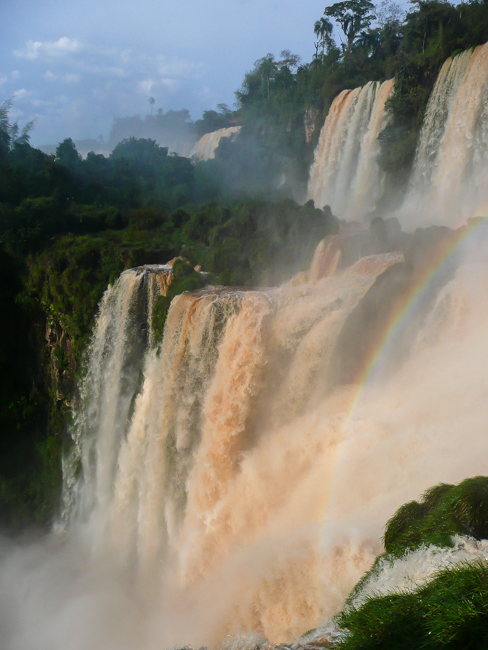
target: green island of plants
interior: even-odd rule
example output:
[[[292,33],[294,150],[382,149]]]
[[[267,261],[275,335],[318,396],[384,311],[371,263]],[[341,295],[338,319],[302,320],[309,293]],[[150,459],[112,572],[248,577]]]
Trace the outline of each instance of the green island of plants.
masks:
[[[372,576],[377,576],[386,563],[392,565],[398,560],[417,550],[426,549],[430,546],[450,548],[453,544],[453,535],[461,535],[477,540],[486,540],[488,536],[488,478],[481,476],[467,479],[457,485],[440,484],[428,490],[420,501],[413,501],[403,505],[387,523],[384,537],[385,553],[379,556],[372,568],[356,586],[346,602],[346,607],[336,620],[344,635],[332,646],[338,650],[405,650],[424,649],[433,650],[462,648],[477,649],[488,647],[488,565],[485,557],[471,563],[463,562],[439,572],[417,590],[367,598],[361,605],[355,606],[354,601],[365,587]]]

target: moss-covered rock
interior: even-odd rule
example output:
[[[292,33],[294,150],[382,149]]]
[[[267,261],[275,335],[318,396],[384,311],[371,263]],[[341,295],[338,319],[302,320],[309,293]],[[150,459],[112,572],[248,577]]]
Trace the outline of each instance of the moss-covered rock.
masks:
[[[446,546],[452,545],[451,537],[455,534],[470,536],[478,540],[488,539],[488,477],[479,476],[467,479],[458,485],[440,484],[428,490],[420,501],[411,501],[400,508],[387,524],[384,537],[385,551],[393,556],[398,557],[411,550],[427,545]]]
[[[182,258],[178,258],[173,262],[172,269],[173,277],[167,291],[166,295],[162,295],[158,297],[153,308],[152,317],[152,327],[154,335],[154,342],[157,346],[161,343],[164,331],[164,327],[171,303],[174,297],[186,291],[191,291],[200,289],[205,286],[206,282],[205,276],[194,270],[190,264]]]
[[[425,587],[414,593],[390,595],[371,599],[358,609],[350,608],[338,618],[339,625],[346,631],[345,636],[333,646],[338,650],[451,650],[466,649],[479,650],[488,647],[488,567],[482,563],[469,566],[459,566],[442,572]]]
[[[336,620],[345,635],[333,645],[338,650],[412,650],[421,648],[432,650],[466,648],[480,649],[488,646],[488,565],[481,559],[468,564],[461,562],[432,576],[429,582],[406,592],[398,592],[375,597],[372,589],[370,598],[358,598],[368,586],[370,578],[374,580],[386,564],[391,565],[408,554],[429,546],[450,547],[454,544],[453,535],[460,535],[478,540],[488,539],[488,477],[479,476],[467,479],[457,485],[440,484],[429,489],[419,501],[412,501],[402,506],[387,523],[384,537],[385,553],[378,557],[372,568],[356,586],[346,602],[346,607]]]

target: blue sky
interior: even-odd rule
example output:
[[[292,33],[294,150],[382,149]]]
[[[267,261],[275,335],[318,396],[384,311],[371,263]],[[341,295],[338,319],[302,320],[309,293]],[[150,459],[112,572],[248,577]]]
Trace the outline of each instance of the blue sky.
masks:
[[[278,55],[285,48],[301,56],[303,61],[310,61],[314,51],[313,23],[322,15],[325,5],[324,0],[205,0],[76,0],[0,0],[0,102],[8,98],[15,99],[11,115],[21,125],[35,117],[36,124],[30,140],[34,146],[58,142],[67,137],[78,139],[108,135],[113,117],[148,113],[151,95],[162,110],[188,108],[193,119],[199,118],[204,109],[215,108],[221,101],[233,106],[234,93],[255,61],[269,52]]]

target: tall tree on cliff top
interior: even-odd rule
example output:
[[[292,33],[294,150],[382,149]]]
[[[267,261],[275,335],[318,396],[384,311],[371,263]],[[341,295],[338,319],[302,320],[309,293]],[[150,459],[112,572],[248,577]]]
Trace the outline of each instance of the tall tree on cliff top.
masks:
[[[345,53],[349,54],[352,46],[361,31],[367,29],[376,17],[374,13],[375,5],[369,0],[344,0],[325,8],[324,15],[334,19],[341,27],[347,41],[345,48]]]
[[[324,16],[315,22],[314,27],[314,32],[317,37],[316,51],[320,46],[322,49],[322,57],[325,53],[325,49],[327,46],[327,52],[333,45],[333,40],[332,36],[333,30],[333,26],[329,19]]]

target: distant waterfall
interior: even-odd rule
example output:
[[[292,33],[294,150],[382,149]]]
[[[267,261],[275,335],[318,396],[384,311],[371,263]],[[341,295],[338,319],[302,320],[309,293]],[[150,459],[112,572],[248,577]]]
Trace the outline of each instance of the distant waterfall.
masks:
[[[219,145],[221,138],[234,138],[239,132],[241,128],[240,126],[235,126],[233,127],[224,128],[213,132],[207,133],[201,137],[195,145],[190,156],[194,156],[198,159],[203,160],[207,160],[215,158],[215,152]]]
[[[435,220],[439,222],[456,225],[468,217],[486,213],[488,206],[488,43],[446,60],[441,70],[429,101],[420,137],[410,183],[401,213],[406,224],[417,225]]]
[[[376,160],[378,153],[378,136],[386,123],[385,104],[393,89],[394,80],[388,80],[381,84],[377,82],[369,82],[363,87],[343,91],[334,99],[321,132],[309,178],[308,191],[308,199],[313,199],[317,207],[321,208],[326,204],[330,205],[334,213],[342,217],[360,218],[373,209],[381,193],[383,178]]]

